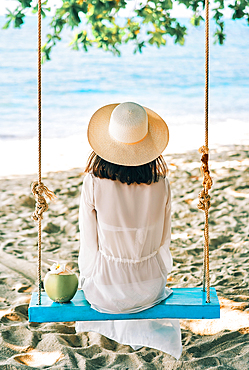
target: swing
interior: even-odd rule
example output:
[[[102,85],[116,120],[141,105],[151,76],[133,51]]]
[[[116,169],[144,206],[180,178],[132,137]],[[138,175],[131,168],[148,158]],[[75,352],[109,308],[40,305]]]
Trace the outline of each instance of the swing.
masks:
[[[204,240],[204,266],[203,287],[185,288],[172,288],[173,292],[167,299],[148,309],[136,313],[122,314],[109,314],[101,313],[93,309],[85,298],[82,290],[78,290],[73,299],[67,303],[57,303],[52,301],[45,292],[41,292],[41,226],[42,214],[48,207],[42,193],[44,193],[51,199],[53,195],[41,181],[41,0],[38,0],[38,181],[34,183],[32,189],[33,193],[36,198],[36,210],[33,217],[38,223],[38,292],[33,292],[29,306],[28,313],[30,322],[57,322],[80,321],[130,320],[137,319],[160,319],[164,318],[171,319],[216,319],[220,318],[220,306],[215,288],[210,287],[209,270],[209,241],[208,218],[208,212],[210,205],[210,198],[208,192],[212,184],[208,168],[208,96],[209,86],[208,82],[209,74],[209,0],[205,0],[205,145],[198,150],[202,153],[202,169],[204,174],[203,189],[199,195],[199,201],[198,208],[205,212]]]

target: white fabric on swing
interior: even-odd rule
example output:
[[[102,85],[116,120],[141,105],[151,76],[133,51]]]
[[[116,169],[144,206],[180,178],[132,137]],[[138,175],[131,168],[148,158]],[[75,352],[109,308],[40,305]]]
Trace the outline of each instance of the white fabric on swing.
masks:
[[[137,312],[153,306],[170,295],[172,290],[165,288],[167,280],[167,274],[172,270],[172,257],[169,249],[171,233],[171,200],[169,183],[167,179],[160,179],[159,182],[148,185],[142,184],[123,184],[118,181],[97,178],[88,173],[84,180],[80,204],[79,224],[80,228],[80,251],[79,255],[80,285],[84,292],[86,298],[94,309],[107,313],[128,313]],[[79,322],[76,326],[77,331],[96,331],[121,343],[137,346],[144,346],[160,349],[171,354],[176,357],[180,356],[181,350],[180,328],[178,320],[159,320],[117,321],[107,322]],[[137,330],[133,330],[136,325]]]
[[[179,320],[160,319],[158,320],[134,320],[124,321],[126,320],[118,321],[119,320],[112,321],[76,322],[76,332],[87,332],[92,331],[103,335],[119,343],[131,346],[134,350],[137,350],[144,346],[160,350],[173,356],[177,359],[180,358],[182,350],[180,325],[179,324]]]

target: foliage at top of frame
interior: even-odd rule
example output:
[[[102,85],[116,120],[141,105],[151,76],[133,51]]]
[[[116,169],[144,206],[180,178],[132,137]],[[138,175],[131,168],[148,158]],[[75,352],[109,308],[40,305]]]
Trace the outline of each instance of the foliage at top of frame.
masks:
[[[43,61],[50,60],[51,52],[53,48],[61,38],[61,34],[64,27],[69,27],[73,30],[78,29],[70,45],[77,51],[81,48],[86,51],[93,46],[109,51],[116,55],[120,55],[119,46],[128,42],[132,42],[134,46],[134,53],[141,52],[146,45],[155,45],[159,47],[167,44],[167,37],[172,37],[177,44],[184,45],[187,28],[171,15],[174,4],[182,4],[188,9],[192,11],[191,23],[195,26],[199,26],[204,20],[200,13],[205,7],[205,0],[153,0],[148,0],[142,3],[132,0],[62,0],[61,6],[57,6],[55,14],[49,24],[50,31],[46,36],[46,43],[42,46]],[[16,0],[17,4],[16,9],[12,12],[7,9],[6,22],[3,28],[7,29],[12,23],[15,28],[20,28],[24,22],[25,15],[28,9],[31,9],[34,14],[38,11],[38,4],[34,5],[32,0]],[[214,6],[212,10],[213,18],[216,24],[216,29],[214,35],[214,40],[220,44],[224,43],[225,38],[224,25],[224,0],[214,0]],[[245,18],[249,25],[249,0],[235,0],[228,5],[232,10],[232,19],[238,19]],[[42,16],[45,17],[52,10],[47,6],[48,0],[42,1]],[[126,10],[126,14],[131,14],[125,17],[120,16],[121,11],[130,7],[133,6],[131,11]]]

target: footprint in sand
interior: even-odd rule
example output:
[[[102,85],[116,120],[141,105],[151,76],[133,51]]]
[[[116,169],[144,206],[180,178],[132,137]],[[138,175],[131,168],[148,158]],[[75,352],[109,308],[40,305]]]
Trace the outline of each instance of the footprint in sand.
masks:
[[[48,234],[54,233],[58,233],[60,230],[60,226],[56,225],[51,222],[50,222],[45,226],[47,227],[44,227],[43,231],[47,233]]]
[[[33,289],[31,285],[28,285],[18,284],[15,286],[15,290],[19,293],[28,293],[32,292]]]
[[[27,320],[23,318],[14,312],[8,312],[2,316],[0,320],[0,323],[9,323],[13,321],[17,322],[21,321],[25,321]]]
[[[60,351],[48,352],[31,351],[27,353],[14,356],[14,360],[20,363],[31,367],[50,366],[51,366],[60,361],[64,356]]]
[[[19,195],[18,205],[20,206],[32,208],[32,209],[35,208],[35,199],[33,197],[25,195],[21,195],[20,197]]]
[[[21,304],[15,307],[8,310],[3,310],[1,313],[0,319],[0,323],[4,323],[19,322],[24,322],[28,320],[28,305],[27,303],[25,304]]]

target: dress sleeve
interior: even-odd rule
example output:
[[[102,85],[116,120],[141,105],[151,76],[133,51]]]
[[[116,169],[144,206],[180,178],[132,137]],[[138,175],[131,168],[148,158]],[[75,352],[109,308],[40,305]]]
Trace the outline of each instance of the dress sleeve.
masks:
[[[168,195],[165,207],[164,221],[164,225],[162,238],[160,252],[161,256],[163,259],[166,268],[168,273],[172,270],[173,264],[173,262],[172,257],[170,252],[171,234],[171,194],[170,185],[168,179],[166,178],[165,180],[166,192]]]
[[[93,270],[96,259],[96,255],[98,250],[97,221],[97,216],[96,211],[94,205],[94,180],[91,174],[87,174],[84,179],[82,189],[79,211],[79,218],[80,240],[80,250],[78,260],[80,275],[80,280],[79,287],[82,287],[85,278],[89,277]]]

